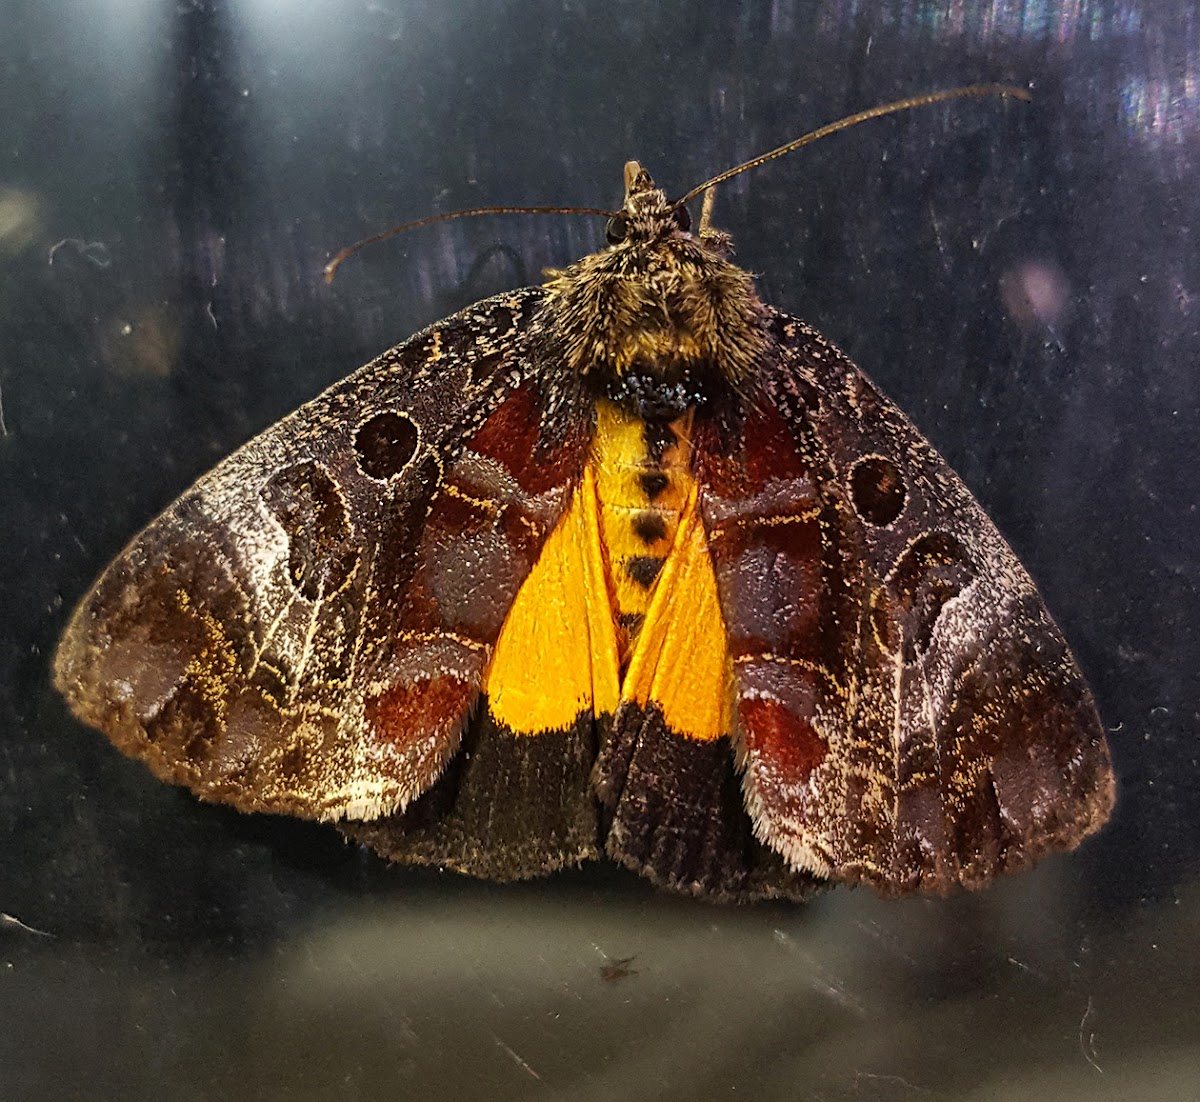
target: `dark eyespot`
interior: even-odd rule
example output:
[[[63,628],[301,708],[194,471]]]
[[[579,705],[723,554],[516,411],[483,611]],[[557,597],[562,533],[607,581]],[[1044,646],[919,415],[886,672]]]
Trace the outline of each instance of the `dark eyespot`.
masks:
[[[415,454],[420,439],[418,427],[409,413],[403,411],[397,412],[386,411],[371,417],[356,430],[355,445],[361,469],[372,478],[386,480],[403,472]]]
[[[908,496],[902,472],[892,461],[880,456],[869,456],[860,460],[852,470],[850,481],[851,500],[856,511],[862,519],[875,526],[885,526],[891,524],[903,510]]]
[[[686,206],[681,205],[673,208],[672,213],[673,219],[677,228],[682,232],[686,232],[690,230],[692,224],[690,213]]]
[[[628,232],[628,217],[621,211],[613,216],[609,221],[606,227],[606,238],[609,244],[616,244],[625,240]]]

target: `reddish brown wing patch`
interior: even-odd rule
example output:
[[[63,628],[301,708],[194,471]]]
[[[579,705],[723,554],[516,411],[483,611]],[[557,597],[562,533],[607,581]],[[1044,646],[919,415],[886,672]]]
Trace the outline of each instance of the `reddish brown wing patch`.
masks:
[[[743,787],[756,834],[794,866],[845,879],[869,881],[886,892],[979,885],[1053,850],[1071,848],[1105,822],[1113,801],[1114,784],[1102,730],[1083,678],[1025,571],[957,477],[850,361],[804,325],[774,314],[776,340],[732,457],[697,435],[697,476],[735,668]]]
[[[556,426],[557,434],[549,435],[541,388],[531,379],[517,389],[513,395],[489,417],[472,438],[471,448],[476,454],[496,461],[516,480],[527,495],[537,496],[577,482],[580,473],[579,446],[589,434],[590,421],[580,416],[578,421]]]
[[[809,721],[797,715],[778,700],[765,697],[743,697],[738,708],[739,725],[747,751],[755,758],[773,763],[774,767],[793,784],[803,786],[829,754],[829,743]]]
[[[795,867],[825,876],[829,865],[799,842],[779,847],[780,831],[763,827],[825,813],[820,794],[811,790],[812,775],[831,753],[831,734],[825,717],[844,711],[845,627],[854,622],[850,596],[857,565],[827,539],[832,513],[820,489],[825,475],[814,449],[797,436],[780,408],[763,401],[751,403],[742,428],[739,453],[714,460],[717,444],[707,433],[698,436],[696,468],[738,691],[737,716],[740,754],[752,779],[761,774],[765,781],[746,793],[759,838],[777,848]]]

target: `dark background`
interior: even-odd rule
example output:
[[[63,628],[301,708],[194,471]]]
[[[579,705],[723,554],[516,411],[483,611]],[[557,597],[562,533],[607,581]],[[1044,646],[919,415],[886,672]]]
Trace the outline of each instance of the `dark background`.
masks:
[[[1194,1099],[1200,1079],[1197,512],[1194,470],[1200,372],[1200,265],[1197,260],[1200,22],[1188,4],[1078,0],[972,3],[409,0],[147,4],[9,1],[0,51],[0,1062],[0,1100],[449,1098]],[[600,246],[602,221],[580,217],[471,220],[425,230],[357,257],[328,288],[320,267],[342,245],[401,220],[486,203],[618,204],[623,161],[636,156],[672,194],[827,120],[893,98],[981,79],[1030,85],[1037,102],[966,101],[867,124],[726,185],[715,210],[767,300],[816,324],[872,375],[959,470],[1035,576],[1095,689],[1122,782],[1115,820],[1079,852],[975,896],[882,903],[865,891],[832,891],[806,907],[720,908],[661,895],[622,870],[598,868],[507,888],[381,864],[317,826],[214,809],[162,784],[69,718],[48,683],[49,656],[71,605],[125,540],[222,455],[333,381],[422,325]],[[607,982],[604,965],[632,955],[634,974]]]

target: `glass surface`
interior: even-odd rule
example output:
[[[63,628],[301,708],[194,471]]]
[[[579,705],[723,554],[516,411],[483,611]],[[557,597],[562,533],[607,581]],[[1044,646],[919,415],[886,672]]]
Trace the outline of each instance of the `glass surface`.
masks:
[[[1196,240],[1200,35],[1190,4],[1063,3],[535,2],[524,0],[141,4],[50,1],[7,6],[0,65],[0,1099],[795,1099],[1193,1099],[1200,1091],[1197,737],[1198,507],[1192,463],[1200,401],[1200,284]],[[835,117],[900,96],[984,79],[1032,84],[1036,103],[960,102],[873,122],[728,183],[715,213],[768,302],[805,318],[847,350],[951,461],[1031,570],[1097,693],[1122,785],[1113,823],[1079,852],[975,895],[883,902],[864,890],[832,890],[808,906],[723,908],[661,894],[623,870],[600,867],[510,887],[385,865],[320,827],[200,805],[73,722],[48,683],[49,656],[72,604],[129,537],[223,455],[339,377],[423,325],[600,247],[603,221],[587,217],[474,219],[427,229],[357,256],[327,288],[320,268],[340,246],[402,220],[486,203],[616,205],[624,160],[637,157],[672,194]]]

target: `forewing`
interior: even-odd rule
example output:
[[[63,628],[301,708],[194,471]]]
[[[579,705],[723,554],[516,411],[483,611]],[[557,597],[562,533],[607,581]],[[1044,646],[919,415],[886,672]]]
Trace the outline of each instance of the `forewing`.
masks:
[[[773,313],[772,341],[734,446],[712,434],[696,441],[697,480],[735,672],[735,732],[745,800],[757,836],[798,868],[841,879],[869,881],[885,892],[979,886],[1052,850],[1071,848],[1105,822],[1114,800],[1114,783],[1104,736],[1089,689],[1028,575],[962,483],[906,419],[846,357],[801,322]]]
[[[158,776],[242,809],[282,812],[323,819],[373,818],[399,808],[430,787],[456,749],[508,607],[571,495],[587,450],[578,413],[552,367],[534,365],[529,325],[542,293],[534,288],[490,299],[434,326],[380,357],[247,444],[196,484],[125,548],[77,609],[61,641],[55,663],[55,681],[79,719],[104,731],[126,753],[143,759]]]

